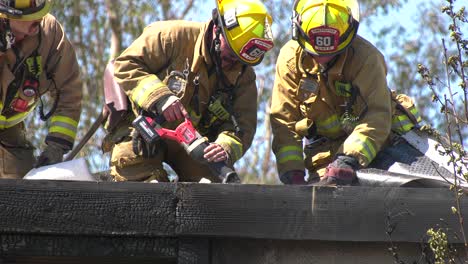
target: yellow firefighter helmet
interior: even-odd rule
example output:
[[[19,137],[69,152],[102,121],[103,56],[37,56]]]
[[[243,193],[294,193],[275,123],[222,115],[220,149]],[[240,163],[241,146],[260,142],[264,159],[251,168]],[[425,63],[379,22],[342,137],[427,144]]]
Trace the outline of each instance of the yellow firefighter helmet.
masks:
[[[51,0],[0,0],[0,18],[13,19],[13,20],[28,21],[38,20],[42,18],[49,12],[51,4]]]
[[[359,11],[359,3],[355,0],[296,0],[293,7],[292,26],[292,36],[308,53],[318,56],[329,56],[337,54],[345,50],[355,37],[358,29],[360,16]]]
[[[215,12],[215,23],[222,28],[222,32],[224,37],[227,41],[231,49],[242,62],[249,65],[256,65],[262,61],[265,53],[273,48],[273,39],[271,30],[272,18],[268,13],[264,4],[257,0],[216,0],[217,4],[217,8]]]

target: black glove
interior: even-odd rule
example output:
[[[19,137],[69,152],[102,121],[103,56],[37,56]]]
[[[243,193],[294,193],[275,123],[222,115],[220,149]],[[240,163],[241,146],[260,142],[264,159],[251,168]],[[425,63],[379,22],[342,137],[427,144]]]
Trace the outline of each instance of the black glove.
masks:
[[[352,185],[353,183],[357,182],[356,171],[359,169],[360,165],[357,159],[351,156],[343,155],[342,154],[337,156],[335,160],[327,166],[325,174],[317,185],[322,186]]]
[[[34,168],[42,167],[43,166],[55,164],[63,161],[63,155],[69,150],[67,149],[66,149],[61,145],[57,143],[51,142],[49,142],[38,158],[35,164],[34,163]]]
[[[305,172],[300,170],[293,170],[285,173],[280,176],[280,179],[282,183],[286,184],[303,185],[307,184],[304,178],[305,178]]]
[[[146,142],[142,137],[139,132],[135,129],[132,133],[131,135],[132,139],[132,144],[133,152],[137,155],[141,155],[145,158],[151,158],[155,156],[158,152],[158,148],[156,143],[152,144]]]

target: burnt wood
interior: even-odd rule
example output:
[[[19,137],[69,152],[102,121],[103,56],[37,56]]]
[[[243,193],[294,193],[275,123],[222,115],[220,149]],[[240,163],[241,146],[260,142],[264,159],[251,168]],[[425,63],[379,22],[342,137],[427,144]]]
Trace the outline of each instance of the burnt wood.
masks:
[[[175,194],[175,185],[165,184],[90,182],[52,181],[40,180],[0,180],[0,233],[20,233],[65,235],[132,236],[168,237],[174,236],[175,222],[175,208],[178,200]]]
[[[177,235],[195,236],[237,237],[269,239],[348,241],[388,241],[390,237],[393,241],[412,242],[420,242],[429,228],[437,226],[451,227],[455,233],[460,229],[456,216],[451,213],[451,208],[455,203],[454,193],[448,189],[436,188],[424,188],[332,187],[287,186],[244,185],[216,185],[186,184],[177,188],[179,198],[176,231]],[[459,232],[450,236],[451,242],[461,242]],[[465,216],[468,212],[468,204],[462,202],[462,212]],[[464,229],[468,227],[465,222]]]
[[[69,257],[74,256],[87,257],[91,258],[104,256],[109,257],[152,257],[156,256],[161,260],[171,260],[175,262],[177,258],[178,242],[176,238],[135,237],[117,237],[73,236],[60,236],[42,235],[20,234],[0,234],[0,256],[6,258],[10,256],[21,257],[33,256],[52,257]]]
[[[454,193],[446,188],[350,187],[331,188],[327,187],[263,185],[234,185],[186,183],[170,184],[92,182],[0,180],[0,256],[10,260],[15,257],[46,256],[51,262],[53,257],[97,257],[126,258],[141,257],[141,263],[151,258],[158,259],[162,263],[226,263],[218,259],[230,258],[235,262],[235,255],[244,252],[248,255],[238,255],[239,263],[253,263],[244,261],[252,251],[267,263],[282,263],[282,261],[268,262],[272,256],[279,260],[286,258],[283,245],[290,245],[292,251],[299,250],[306,260],[309,245],[316,248],[318,243],[334,243],[351,251],[357,250],[353,243],[364,245],[386,245],[381,254],[385,254],[389,241],[417,245],[424,240],[427,229],[438,225],[450,228],[449,238],[452,243],[461,243],[457,217],[451,213],[451,208],[455,203]],[[468,205],[462,201],[462,213],[468,216]],[[74,263],[72,258],[62,263]],[[286,263],[301,263],[290,260]]]

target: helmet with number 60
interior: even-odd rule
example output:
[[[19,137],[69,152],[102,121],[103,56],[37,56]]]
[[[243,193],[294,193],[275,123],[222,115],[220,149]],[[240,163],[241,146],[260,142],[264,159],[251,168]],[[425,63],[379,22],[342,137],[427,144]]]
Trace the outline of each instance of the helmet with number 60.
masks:
[[[293,7],[292,26],[292,36],[308,53],[318,56],[331,56],[339,53],[345,50],[355,37],[358,29],[360,16],[359,11],[359,5],[357,0],[296,0]]]
[[[0,0],[0,18],[4,18],[8,19],[24,21],[31,21],[38,20],[42,18],[49,12],[51,4],[51,0]]]
[[[231,49],[242,62],[249,65],[258,65],[262,60],[265,53],[273,48],[273,39],[271,29],[272,19],[263,3],[258,0],[216,0],[217,4],[214,21],[217,25],[221,27],[223,35]]]

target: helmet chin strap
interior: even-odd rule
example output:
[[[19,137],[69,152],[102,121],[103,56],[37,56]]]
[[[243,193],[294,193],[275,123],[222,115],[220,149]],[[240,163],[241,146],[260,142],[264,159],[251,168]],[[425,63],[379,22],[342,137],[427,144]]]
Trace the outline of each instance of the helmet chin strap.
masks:
[[[4,52],[12,47],[12,46],[15,42],[15,37],[12,31],[11,32],[10,21],[7,19],[1,18],[0,21],[0,52]]]
[[[220,42],[221,29],[215,24],[214,26],[216,27],[215,34],[214,39],[213,37],[212,44],[210,49],[210,53],[214,55],[214,59],[216,67],[220,67],[221,65],[221,40]]]

